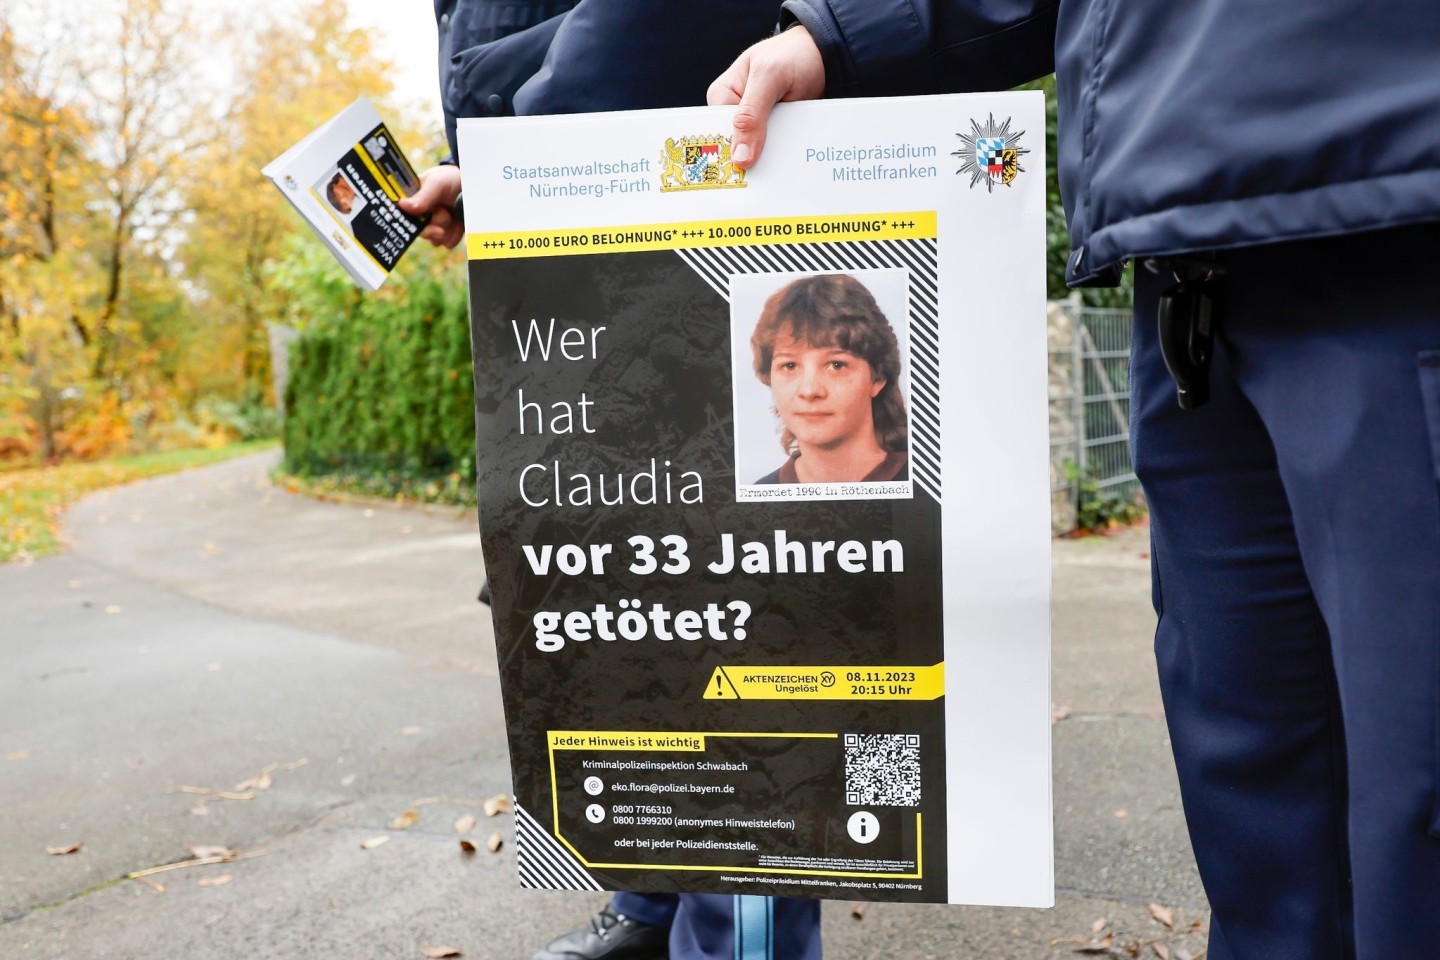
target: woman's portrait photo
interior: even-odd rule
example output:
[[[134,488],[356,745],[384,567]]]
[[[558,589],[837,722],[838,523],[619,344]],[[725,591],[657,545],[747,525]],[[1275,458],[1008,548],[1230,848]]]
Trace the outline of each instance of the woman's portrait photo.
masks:
[[[324,197],[331,209],[347,222],[353,218],[365,204],[365,200],[360,196],[347,176],[336,167],[331,169],[316,185],[317,189]]]
[[[735,398],[737,490],[741,500],[909,496],[909,420],[905,396],[905,359],[908,352],[908,274],[900,269],[848,273],[739,275],[731,278],[732,340]]]

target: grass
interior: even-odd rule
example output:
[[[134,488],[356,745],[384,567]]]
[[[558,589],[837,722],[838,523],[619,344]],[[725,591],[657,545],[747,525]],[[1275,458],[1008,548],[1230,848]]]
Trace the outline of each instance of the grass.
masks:
[[[66,507],[84,495],[100,489],[186,469],[215,463],[272,447],[277,441],[265,440],[233,444],[216,448],[201,448],[135,456],[85,463],[72,463],[0,473],[0,563],[39,558],[59,552],[64,546],[60,533],[61,518]]]
[[[277,484],[290,492],[322,500],[381,500],[401,504],[418,504],[454,507],[471,510],[476,509],[476,493],[474,483],[457,472],[441,475],[412,475],[396,470],[377,470],[373,472],[346,470],[323,474],[301,475],[284,472],[283,464],[271,476]]]

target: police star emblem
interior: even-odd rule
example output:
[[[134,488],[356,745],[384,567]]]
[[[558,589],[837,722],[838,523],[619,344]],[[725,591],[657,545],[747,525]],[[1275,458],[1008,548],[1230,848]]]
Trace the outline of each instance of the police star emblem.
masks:
[[[1025,131],[1011,132],[1012,117],[997,125],[992,113],[984,127],[972,118],[970,134],[957,134],[962,143],[962,148],[951,154],[962,159],[957,175],[969,174],[971,189],[983,180],[991,193],[996,184],[1010,186],[1019,174],[1025,170],[1020,161],[1020,157],[1030,152],[1027,148],[1018,145]]]

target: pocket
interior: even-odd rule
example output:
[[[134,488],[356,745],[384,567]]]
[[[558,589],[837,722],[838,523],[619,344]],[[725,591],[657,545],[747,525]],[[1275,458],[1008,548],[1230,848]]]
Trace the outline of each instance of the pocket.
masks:
[[[1419,381],[1431,455],[1431,464],[1436,490],[1436,512],[1440,515],[1440,350],[1421,352],[1417,358]],[[1435,647],[1433,698],[1434,744],[1434,764],[1432,784],[1432,808],[1429,832],[1432,837],[1440,838],[1440,637],[1436,637]]]

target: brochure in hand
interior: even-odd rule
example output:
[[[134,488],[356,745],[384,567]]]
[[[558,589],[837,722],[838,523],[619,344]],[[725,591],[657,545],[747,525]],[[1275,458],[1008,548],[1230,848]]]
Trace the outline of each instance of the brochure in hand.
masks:
[[[359,285],[370,291],[380,287],[423,227],[425,221],[402,212],[397,201],[416,192],[420,180],[371,103],[363,97],[322,125],[263,169]]]

